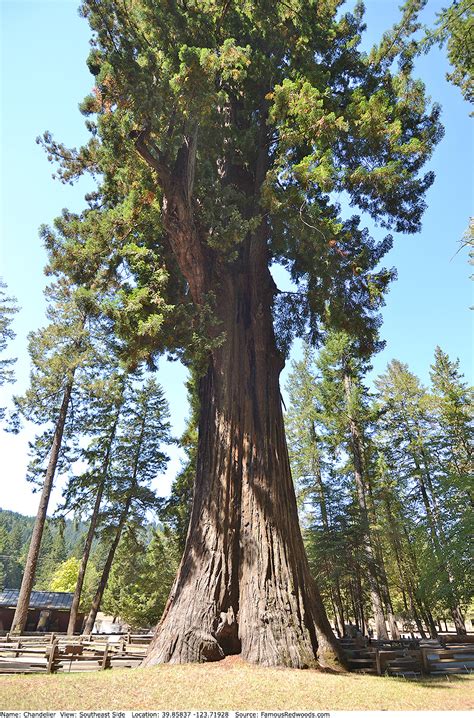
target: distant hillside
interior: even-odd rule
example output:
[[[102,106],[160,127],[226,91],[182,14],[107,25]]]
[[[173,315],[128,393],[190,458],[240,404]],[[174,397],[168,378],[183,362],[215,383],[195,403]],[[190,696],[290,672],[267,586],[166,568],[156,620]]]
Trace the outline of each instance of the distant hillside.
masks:
[[[16,588],[20,587],[24,563],[35,519],[31,516],[26,516],[16,512],[0,508],[0,587]],[[49,518],[45,528],[37,573],[36,588],[42,588],[47,584],[54,568],[60,562],[73,555],[80,555],[82,548],[82,537],[87,528],[87,523],[68,519],[59,521]]]

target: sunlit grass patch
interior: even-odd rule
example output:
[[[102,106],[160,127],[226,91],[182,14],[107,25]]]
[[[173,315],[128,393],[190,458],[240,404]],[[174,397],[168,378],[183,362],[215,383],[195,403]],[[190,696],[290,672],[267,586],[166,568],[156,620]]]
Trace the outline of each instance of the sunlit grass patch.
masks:
[[[268,668],[248,665],[237,659],[227,659],[221,663],[177,666],[164,665],[142,669],[114,669],[110,671],[75,674],[40,675],[0,675],[0,710],[64,709],[87,710],[138,709],[266,709],[285,710],[289,709],[362,710],[376,709],[409,710],[467,710],[474,707],[474,677],[464,676],[436,679],[410,680],[351,674],[333,675],[321,672]]]

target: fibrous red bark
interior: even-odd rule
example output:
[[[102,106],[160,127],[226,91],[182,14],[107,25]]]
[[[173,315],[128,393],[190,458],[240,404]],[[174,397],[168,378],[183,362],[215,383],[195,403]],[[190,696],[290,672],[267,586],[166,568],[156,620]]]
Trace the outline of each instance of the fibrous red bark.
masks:
[[[249,662],[298,667],[317,665],[341,669],[343,660],[316,586],[311,576],[302,541],[284,431],[279,379],[283,361],[274,337],[272,311],[275,288],[269,269],[267,225],[263,220],[259,229],[244,239],[232,263],[212,251],[194,220],[192,193],[196,156],[197,128],[192,127],[170,170],[144,130],[135,145],[142,158],[154,169],[163,193],[163,223],[173,252],[196,306],[213,299],[215,320],[207,370],[200,382],[199,442],[193,506],[184,555],[164,613],[144,663],[213,661],[238,652]],[[265,121],[254,172],[243,177],[228,160],[221,181],[236,181],[249,198],[258,198],[268,162]]]
[[[310,574],[301,536],[284,432],[278,376],[284,364],[275,344],[271,313],[274,286],[269,271],[259,255],[265,245],[261,242],[256,246],[249,244],[247,258],[239,265],[247,271],[222,272],[216,294],[216,312],[225,332],[222,344],[212,352],[208,369],[200,384],[201,409],[198,460],[193,509],[185,550],[180,569],[145,663],[219,660],[228,654],[239,653],[248,661],[268,665],[286,665],[300,668],[318,664],[333,667],[341,666],[338,649],[316,586]]]

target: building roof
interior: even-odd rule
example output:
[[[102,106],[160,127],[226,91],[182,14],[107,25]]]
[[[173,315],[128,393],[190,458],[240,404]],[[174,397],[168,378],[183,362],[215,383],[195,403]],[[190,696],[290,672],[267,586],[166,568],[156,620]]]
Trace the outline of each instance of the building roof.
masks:
[[[51,609],[70,610],[73,598],[73,593],[45,591],[32,591],[30,597],[29,608],[40,609]],[[19,589],[11,589],[5,588],[0,593],[0,606],[7,607],[16,607],[19,595]]]

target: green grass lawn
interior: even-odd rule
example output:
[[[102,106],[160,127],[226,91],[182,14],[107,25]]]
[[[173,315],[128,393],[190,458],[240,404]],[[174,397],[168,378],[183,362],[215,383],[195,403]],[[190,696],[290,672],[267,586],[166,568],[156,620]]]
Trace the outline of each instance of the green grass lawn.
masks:
[[[439,679],[410,680],[351,674],[329,674],[312,670],[305,671],[257,667],[245,664],[240,659],[229,658],[219,663],[175,666],[165,665],[143,669],[115,669],[103,672],[49,675],[0,675],[0,710],[69,709],[74,710],[143,709],[187,709],[236,710],[240,709],[309,710],[466,710],[474,708],[474,676],[455,676]]]

